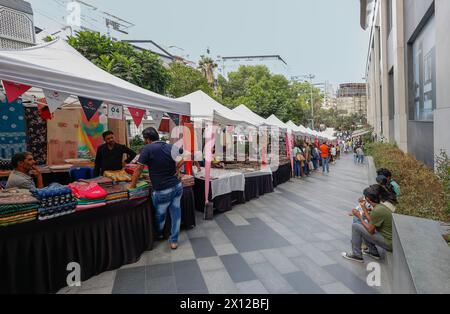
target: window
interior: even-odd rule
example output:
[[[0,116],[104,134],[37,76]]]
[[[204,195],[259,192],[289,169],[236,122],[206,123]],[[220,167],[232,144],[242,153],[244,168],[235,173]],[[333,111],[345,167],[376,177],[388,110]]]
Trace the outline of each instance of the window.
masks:
[[[413,98],[413,116],[414,120],[425,121],[433,121],[434,114],[434,110],[436,107],[436,89],[435,54],[435,21],[432,17],[412,45],[412,72],[413,77],[411,86]]]
[[[394,70],[393,67],[389,73],[389,107],[389,118],[390,120],[394,119],[395,113],[395,94],[394,75]]]
[[[393,26],[393,0],[387,0],[387,29],[388,35],[390,34]]]

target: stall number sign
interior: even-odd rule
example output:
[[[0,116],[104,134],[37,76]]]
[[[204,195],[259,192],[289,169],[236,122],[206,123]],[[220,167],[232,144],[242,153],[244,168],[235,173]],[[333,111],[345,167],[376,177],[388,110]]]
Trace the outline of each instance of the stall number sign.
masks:
[[[113,105],[109,104],[108,109],[108,118],[113,119],[122,120],[123,118],[123,107],[119,105]]]

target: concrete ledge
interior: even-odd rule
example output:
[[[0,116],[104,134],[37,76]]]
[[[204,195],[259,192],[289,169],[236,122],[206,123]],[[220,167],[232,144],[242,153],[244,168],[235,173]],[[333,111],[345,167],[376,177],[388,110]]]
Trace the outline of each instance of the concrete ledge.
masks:
[[[367,156],[366,158],[368,162],[367,161],[368,167],[368,182],[369,186],[372,185],[377,184],[376,180],[377,174],[377,169],[374,160],[372,156]]]
[[[399,294],[450,294],[450,249],[442,237],[442,230],[439,222],[420,218],[394,214],[393,219],[393,262],[392,266],[393,278],[392,292]]]

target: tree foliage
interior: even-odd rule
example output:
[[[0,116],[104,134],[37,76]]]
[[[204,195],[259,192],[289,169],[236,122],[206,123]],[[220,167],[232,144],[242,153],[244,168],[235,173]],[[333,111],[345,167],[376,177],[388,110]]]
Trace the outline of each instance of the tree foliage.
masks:
[[[74,36],[69,38],[67,42],[89,60],[104,70],[114,75],[131,83],[146,89],[160,94],[164,94],[171,78],[169,71],[163,65],[158,56],[148,51],[140,51],[136,49],[128,43],[124,42],[116,42],[107,37],[96,32],[83,31],[78,33]]]
[[[307,124],[311,116],[311,85],[307,82],[303,83],[291,82],[282,75],[273,75],[266,66],[260,65],[255,66],[242,66],[235,72],[229,73],[228,80],[219,75],[218,84],[221,89],[222,102],[228,105],[232,108],[242,104],[244,104],[260,116],[266,118],[273,114],[285,121],[291,120],[297,124]],[[319,109],[322,102],[322,96],[319,89],[312,87],[314,104]]]
[[[201,90],[211,96],[214,96],[213,90],[210,86],[207,80],[199,70],[195,69],[187,66],[181,63],[175,62],[170,65],[171,82],[167,88],[167,92],[170,96],[178,98],[199,90]]]

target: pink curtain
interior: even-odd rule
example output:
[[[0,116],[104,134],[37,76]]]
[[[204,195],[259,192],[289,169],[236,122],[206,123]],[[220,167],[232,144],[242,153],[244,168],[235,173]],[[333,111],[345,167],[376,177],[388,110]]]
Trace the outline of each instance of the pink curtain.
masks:
[[[286,133],[286,147],[287,155],[291,162],[292,173],[293,171],[294,173],[294,162],[292,154],[292,146],[293,146],[291,142],[292,138],[289,133]]]
[[[212,151],[215,140],[216,127],[211,123],[213,122],[208,122],[206,127],[205,134],[205,204],[209,204],[210,175],[212,156]]]

